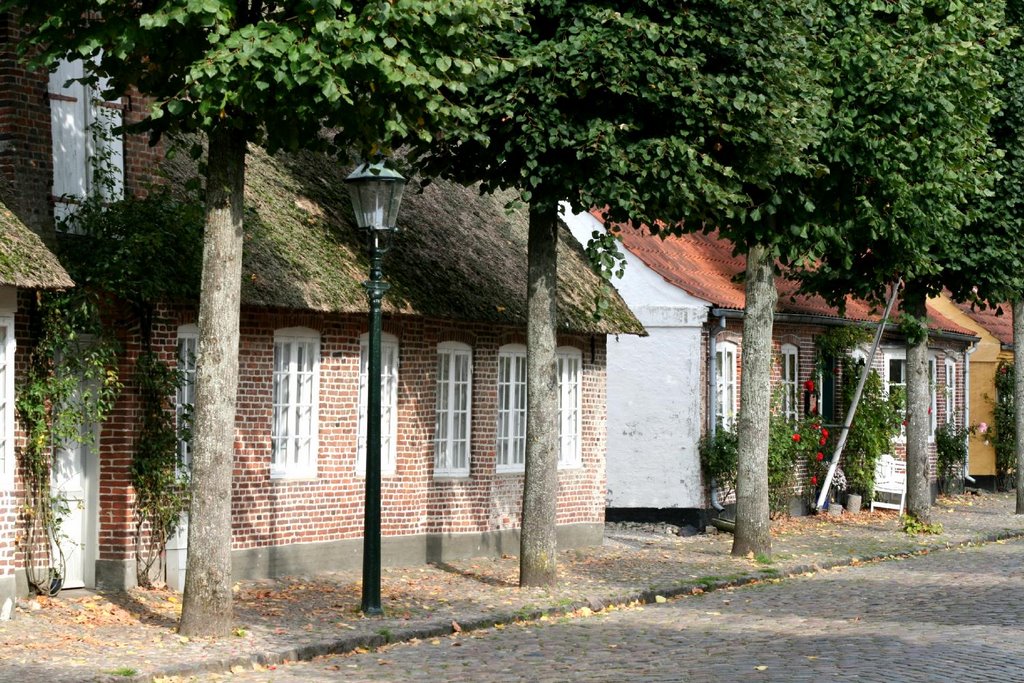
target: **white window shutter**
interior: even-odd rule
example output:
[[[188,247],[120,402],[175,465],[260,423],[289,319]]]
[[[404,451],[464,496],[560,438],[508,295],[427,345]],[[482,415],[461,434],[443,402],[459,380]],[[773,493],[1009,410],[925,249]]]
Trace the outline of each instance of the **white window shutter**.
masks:
[[[74,203],[87,196],[88,134],[87,99],[84,86],[78,82],[68,83],[69,79],[79,78],[84,74],[81,59],[70,62],[62,61],[56,70],[50,74],[48,91],[50,103],[53,163],[54,169],[53,195],[55,200],[55,218],[59,220],[73,212]]]

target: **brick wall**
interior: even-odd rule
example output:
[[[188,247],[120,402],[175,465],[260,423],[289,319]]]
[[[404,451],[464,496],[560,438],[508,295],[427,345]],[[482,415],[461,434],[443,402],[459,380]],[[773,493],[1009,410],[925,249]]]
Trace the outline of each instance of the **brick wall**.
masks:
[[[804,412],[803,383],[810,378],[818,383],[816,360],[815,338],[829,330],[824,326],[776,322],[773,332],[773,349],[776,359],[773,363],[771,379],[773,388],[777,386],[781,376],[781,369],[777,361],[782,344],[795,344],[798,348],[800,398],[798,402],[798,409],[802,418]],[[944,362],[948,358],[954,361],[956,370],[954,393],[954,408],[956,423],[962,425],[964,408],[965,344],[946,340],[937,340],[929,345],[929,358],[935,359],[937,371],[937,425],[943,425],[947,418],[944,394],[946,381]],[[731,341],[741,346],[742,320],[728,319],[724,331],[715,327],[718,341]],[[902,348],[902,340],[886,336],[871,366],[885,379],[884,350]],[[929,441],[929,473],[933,481],[936,476],[936,455],[934,441]],[[905,443],[899,439],[893,441],[892,453],[896,456],[905,460],[906,454]],[[837,408],[836,421],[841,425],[846,410],[837,391]],[[805,483],[804,463],[798,463],[798,482]],[[741,348],[737,354],[737,383],[741,381]]]
[[[247,310],[243,312],[236,432],[233,527],[235,550],[357,538],[362,536],[364,478],[355,472],[358,408],[359,338],[366,330],[365,316]],[[399,536],[431,533],[488,532],[519,527],[523,475],[495,473],[498,347],[523,338],[521,333],[507,328],[406,317],[386,318],[384,329],[399,339],[398,434],[396,471],[382,480],[382,535]],[[313,480],[270,479],[272,371],[274,331],[294,326],[320,331],[318,476]],[[558,343],[582,350],[582,468],[560,470],[558,524],[601,523],[604,518],[605,398],[605,338],[561,336]],[[433,471],[437,343],[460,340],[473,346],[473,368],[470,477],[434,480]],[[136,408],[128,366],[137,349],[129,338],[123,376],[126,389],[103,433],[101,489],[101,558],[120,559],[132,554],[130,520],[131,492],[127,482],[132,420]],[[174,358],[177,326],[196,322],[192,309],[166,308],[154,334],[154,346],[168,361]]]

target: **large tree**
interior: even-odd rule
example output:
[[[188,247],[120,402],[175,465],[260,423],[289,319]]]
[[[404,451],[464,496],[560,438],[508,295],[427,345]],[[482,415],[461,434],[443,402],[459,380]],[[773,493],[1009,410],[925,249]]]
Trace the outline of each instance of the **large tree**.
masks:
[[[545,585],[556,581],[555,530],[557,484],[557,445],[552,438],[557,418],[555,340],[558,314],[553,308],[556,267],[554,251],[559,201],[567,200],[576,212],[604,206],[607,223],[645,223],[655,229],[697,229],[706,224],[743,225],[744,243],[774,243],[766,218],[778,207],[770,188],[781,174],[810,172],[804,155],[809,139],[807,110],[816,107],[815,80],[808,77],[805,2],[739,3],[722,0],[682,5],[662,0],[566,2],[562,0],[528,1],[529,27],[503,36],[501,47],[514,69],[476,84],[462,102],[481,117],[481,136],[440,135],[422,152],[430,170],[468,182],[482,181],[484,190],[515,187],[530,205],[528,418],[520,584]],[[766,457],[760,467],[754,462],[752,478],[767,476]],[[767,530],[768,506],[765,486],[763,518]]]
[[[489,33],[505,25],[512,5],[502,0],[100,0],[2,0],[0,10],[21,12],[28,34],[21,48],[39,66],[52,69],[60,58],[86,60],[88,79],[109,78],[110,95],[134,89],[154,99],[152,111],[139,127],[157,137],[167,132],[200,131],[207,138],[206,207],[196,398],[193,429],[192,494],[186,586],[180,630],[185,635],[227,634],[231,626],[231,480],[234,445],[240,277],[243,236],[244,171],[247,145],[255,141],[273,149],[333,145],[369,151],[441,130],[473,132],[472,113],[452,104],[467,80],[500,67],[490,58]],[[325,125],[334,131],[333,139],[321,135]]]
[[[997,305],[1010,301],[1012,307],[1015,368],[1024,368],[1024,38],[1020,35],[1024,25],[1024,1],[1006,0],[1005,24],[1012,32],[1011,38],[997,54],[997,64],[1002,80],[995,90],[1000,100],[1001,109],[991,123],[991,133],[1001,152],[996,165],[998,174],[992,194],[982,204],[981,215],[968,233],[962,252],[969,261],[964,267],[965,275],[960,280],[975,285],[962,296],[975,299],[978,305]],[[1016,514],[1024,514],[1024,372],[1015,372],[1014,397],[1016,433]]]
[[[977,207],[992,185],[994,152],[987,125],[996,108],[994,53],[1001,43],[1002,2],[938,3],[928,0],[869,2],[840,0],[831,3],[834,13],[829,31],[821,34],[830,58],[834,89],[832,118],[821,158],[831,171],[816,184],[821,220],[835,228],[816,268],[805,274],[805,287],[841,306],[848,293],[881,303],[886,287],[901,276],[906,284],[902,299],[903,329],[907,334],[907,413],[908,513],[926,521],[932,501],[928,475],[929,387],[925,301],[947,285],[961,291],[960,278],[967,267],[963,246]]]

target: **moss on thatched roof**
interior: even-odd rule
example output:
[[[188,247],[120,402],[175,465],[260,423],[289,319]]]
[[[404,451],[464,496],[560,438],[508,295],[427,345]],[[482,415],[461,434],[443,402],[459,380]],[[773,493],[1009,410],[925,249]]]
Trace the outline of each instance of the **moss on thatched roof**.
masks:
[[[345,178],[350,169],[322,155],[310,153],[268,156],[264,150],[250,146],[246,175],[245,253],[243,263],[243,301],[250,305],[336,312],[365,312],[366,296],[361,284],[367,277],[368,264],[362,232],[355,228]],[[526,292],[527,210],[506,210],[508,195],[481,196],[476,189],[436,180],[419,193],[408,187],[399,214],[400,233],[384,262],[384,275],[392,287],[384,301],[384,311],[448,319],[526,325]],[[559,316],[561,329],[571,332],[645,334],[641,325],[614,290],[610,305],[599,322],[592,315],[601,283],[568,230],[563,230],[559,250]],[[189,165],[177,159],[168,166],[176,183],[187,180]]]
[[[38,235],[28,228],[3,202],[6,187],[0,187],[0,285],[11,285],[24,288],[47,289],[73,287],[73,282],[54,254],[48,249]]]

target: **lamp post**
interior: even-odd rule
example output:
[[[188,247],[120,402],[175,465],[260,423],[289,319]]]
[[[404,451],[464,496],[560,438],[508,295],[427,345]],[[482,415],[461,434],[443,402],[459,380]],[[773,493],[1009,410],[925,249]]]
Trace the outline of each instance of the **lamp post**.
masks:
[[[381,161],[361,164],[346,178],[358,227],[366,232],[370,260],[369,279],[363,282],[369,301],[369,344],[368,353],[364,531],[361,610],[368,615],[382,615],[380,593],[381,559],[381,356],[382,298],[390,287],[382,278],[382,258],[389,249],[397,229],[396,222],[405,182],[404,178]]]

